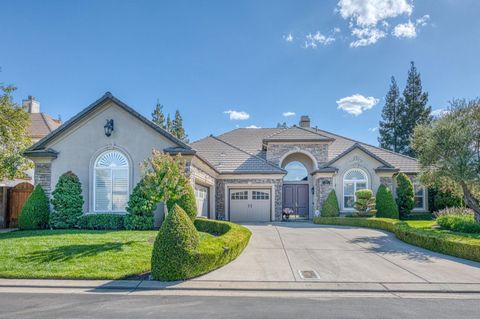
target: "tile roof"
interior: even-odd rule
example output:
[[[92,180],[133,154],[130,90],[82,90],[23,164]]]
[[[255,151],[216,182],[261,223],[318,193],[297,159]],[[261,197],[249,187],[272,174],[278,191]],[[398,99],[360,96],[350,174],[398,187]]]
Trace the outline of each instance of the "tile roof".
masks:
[[[312,128],[300,128],[308,132],[306,136],[312,136],[308,133],[320,134],[320,135],[334,140],[329,143],[328,162],[334,159],[357,143],[367,150],[387,163],[403,172],[410,172],[414,173],[419,171],[419,165],[416,159],[361,142],[342,136],[323,130]],[[265,158],[265,152],[262,148],[263,142],[285,130],[285,128],[263,128],[255,129],[239,128],[223,134],[218,137],[222,140],[227,142],[249,153]]]
[[[61,125],[61,121],[56,119],[45,113],[29,113],[30,121],[29,125],[28,130],[30,137],[35,138],[42,138],[57,128]]]
[[[275,133],[265,138],[264,137],[264,141],[331,141],[332,138],[322,135],[316,132],[313,132],[305,128],[295,126],[291,126],[293,127],[283,128],[282,130]]]
[[[250,153],[224,140],[218,137],[210,136],[192,143],[191,146],[201,158],[205,160],[218,171],[221,173],[234,173],[243,174],[252,173],[285,174],[285,171],[261,157]]]

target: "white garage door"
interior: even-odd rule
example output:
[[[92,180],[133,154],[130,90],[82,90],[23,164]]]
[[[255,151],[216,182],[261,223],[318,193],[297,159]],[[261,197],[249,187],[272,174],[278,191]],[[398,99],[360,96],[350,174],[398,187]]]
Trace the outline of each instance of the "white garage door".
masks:
[[[195,184],[195,195],[197,208],[198,212],[198,216],[209,217],[208,214],[208,209],[209,195],[208,197],[209,192],[207,187],[201,185]]]
[[[230,203],[229,207],[230,211],[230,220],[236,222],[263,222],[270,221],[271,203],[271,189],[230,189]]]

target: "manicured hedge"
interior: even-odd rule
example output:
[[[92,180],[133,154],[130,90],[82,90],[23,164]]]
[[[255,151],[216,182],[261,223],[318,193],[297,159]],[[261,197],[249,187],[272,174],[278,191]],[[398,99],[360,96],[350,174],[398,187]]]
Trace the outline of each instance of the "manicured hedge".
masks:
[[[23,230],[38,229],[46,228],[48,224],[49,218],[49,206],[48,199],[42,187],[38,184],[30,195],[22,208],[20,215],[18,219],[18,227]]]
[[[188,250],[188,254],[184,255],[181,261],[182,269],[181,273],[166,271],[157,272],[157,276],[153,275],[153,255],[152,258],[152,274],[155,280],[181,280],[196,277],[221,267],[233,260],[240,255],[247,245],[251,236],[251,232],[243,226],[228,222],[198,218],[194,222],[195,227],[198,231],[211,234],[212,236],[202,239],[196,249]],[[169,267],[167,263],[165,266]]]
[[[470,233],[480,233],[480,222],[475,221],[473,214],[472,215],[462,214],[452,214],[448,215],[442,215],[438,216],[436,220],[437,224],[446,229],[457,232]]]
[[[339,207],[337,198],[335,190],[331,190],[326,199],[321,209],[321,216],[324,217],[334,217],[339,216]]]
[[[385,218],[347,218],[343,217],[323,218],[319,217],[314,219],[315,224],[323,224],[365,227],[385,230],[394,233],[397,238],[407,243],[433,251],[453,256],[476,261],[480,261],[480,238],[446,231],[422,228],[416,228],[409,226],[408,222],[403,222],[398,220]]]
[[[120,230],[124,229],[124,215],[116,214],[87,214],[80,217],[78,221],[78,226],[80,229],[103,230]]]
[[[378,217],[391,218],[398,219],[399,217],[398,207],[397,206],[394,198],[389,188],[382,184],[377,190],[376,199],[376,207],[377,211],[376,216]]]

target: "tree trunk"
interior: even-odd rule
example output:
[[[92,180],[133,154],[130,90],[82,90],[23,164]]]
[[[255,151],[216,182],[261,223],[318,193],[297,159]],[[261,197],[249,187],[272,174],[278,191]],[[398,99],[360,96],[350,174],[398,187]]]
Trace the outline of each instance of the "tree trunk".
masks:
[[[466,205],[474,211],[475,216],[475,220],[480,223],[480,204],[479,200],[475,198],[468,188],[468,187],[465,182],[460,182],[464,196],[464,198]]]

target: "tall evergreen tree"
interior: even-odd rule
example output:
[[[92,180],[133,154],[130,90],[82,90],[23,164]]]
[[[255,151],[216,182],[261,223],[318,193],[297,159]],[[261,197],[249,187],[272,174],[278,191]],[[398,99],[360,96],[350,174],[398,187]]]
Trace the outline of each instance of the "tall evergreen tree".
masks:
[[[402,117],[401,121],[402,133],[401,139],[409,142],[404,150],[400,150],[402,154],[412,156],[416,155],[411,146],[410,142],[415,126],[419,124],[428,124],[432,121],[431,112],[431,107],[427,105],[428,101],[428,93],[422,91],[421,77],[415,66],[412,60],[408,74],[407,83],[403,93],[403,101],[405,109],[405,113]]]
[[[170,114],[168,114],[165,122],[165,128],[168,132],[173,134],[172,130],[173,126],[172,119],[171,121]]]
[[[398,86],[394,77],[392,75],[391,80],[390,88],[385,98],[385,104],[382,111],[382,118],[379,123],[379,136],[378,140],[380,144],[380,147],[396,152],[401,152],[405,150],[408,145],[409,141],[401,139],[402,131],[401,133],[402,128],[400,124],[401,119],[404,114],[404,104],[401,98]]]
[[[179,110],[176,110],[174,119],[172,123],[172,134],[184,142],[188,143],[188,138],[183,127],[183,120]]]
[[[152,113],[152,121],[159,126],[164,129],[166,129],[165,118],[164,114],[163,113],[163,105],[159,103],[158,99],[157,102],[155,109]]]

